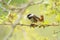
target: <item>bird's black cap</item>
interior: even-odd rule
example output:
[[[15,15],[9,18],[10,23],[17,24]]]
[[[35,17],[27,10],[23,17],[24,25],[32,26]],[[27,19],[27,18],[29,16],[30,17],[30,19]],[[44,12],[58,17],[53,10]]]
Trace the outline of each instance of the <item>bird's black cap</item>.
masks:
[[[33,14],[28,14],[27,17],[29,19],[33,18],[28,16],[32,15]]]

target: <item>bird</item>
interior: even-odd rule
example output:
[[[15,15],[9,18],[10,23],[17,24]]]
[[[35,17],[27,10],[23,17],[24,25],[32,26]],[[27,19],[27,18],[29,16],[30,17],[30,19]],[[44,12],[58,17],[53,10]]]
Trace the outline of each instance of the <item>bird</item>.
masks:
[[[40,17],[35,16],[37,15],[32,14],[28,14],[27,17],[31,22],[35,23],[39,22],[43,22],[44,20],[44,16],[42,15],[40,15]]]
[[[41,17],[37,17],[37,16],[33,14],[29,14],[28,13],[27,18],[32,22],[30,26],[33,27],[33,28],[39,26],[34,23],[40,22],[44,22],[44,16],[42,15],[39,16]]]

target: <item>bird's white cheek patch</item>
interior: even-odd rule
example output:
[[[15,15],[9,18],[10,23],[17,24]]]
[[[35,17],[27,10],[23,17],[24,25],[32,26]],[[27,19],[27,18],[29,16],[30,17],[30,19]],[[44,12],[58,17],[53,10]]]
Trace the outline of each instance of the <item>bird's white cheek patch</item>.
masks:
[[[32,14],[28,17],[32,17],[34,15]]]

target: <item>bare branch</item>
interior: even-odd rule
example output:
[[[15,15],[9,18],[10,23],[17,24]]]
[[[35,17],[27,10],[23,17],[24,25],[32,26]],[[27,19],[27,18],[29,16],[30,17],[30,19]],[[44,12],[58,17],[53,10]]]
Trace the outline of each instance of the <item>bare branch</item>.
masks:
[[[8,40],[8,36],[9,38],[12,36],[14,29],[12,28],[9,33],[8,35],[7,33],[7,36],[5,36],[4,40]]]
[[[44,24],[40,25],[36,25],[35,23],[35,26],[41,26],[39,27],[46,26],[44,27],[53,26],[60,26],[59,24],[50,24],[42,25]],[[32,25],[24,24],[17,24],[15,25],[26,26],[30,26]],[[11,24],[0,24],[1,25],[13,25]]]
[[[23,29],[21,29],[23,33],[24,39],[25,40],[27,40],[27,34],[25,30]]]
[[[4,8],[6,7],[0,6],[0,9],[1,7],[4,12],[8,12],[8,9]]]
[[[9,0],[7,4],[9,5],[12,0]]]
[[[43,0],[42,1],[34,2],[33,2],[29,5],[34,5],[41,4],[45,1]]]
[[[11,11],[8,11],[8,15],[5,17],[8,18],[9,14],[10,16]]]
[[[28,4],[28,7],[34,5],[41,4],[45,1],[43,0],[41,1],[36,2],[30,1],[30,3],[25,4],[21,4],[20,8],[11,8],[9,9],[14,11],[15,10],[20,10],[16,13],[19,13],[21,10],[26,8]]]

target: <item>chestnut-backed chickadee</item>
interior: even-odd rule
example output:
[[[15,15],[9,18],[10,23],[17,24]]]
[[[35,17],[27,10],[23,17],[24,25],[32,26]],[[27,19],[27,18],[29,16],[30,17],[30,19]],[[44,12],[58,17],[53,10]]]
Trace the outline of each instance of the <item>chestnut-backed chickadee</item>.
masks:
[[[44,16],[42,15],[39,17],[35,16],[37,15],[32,14],[28,14],[27,17],[28,19],[35,23],[39,21],[42,22],[44,21]]]

